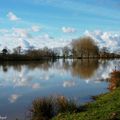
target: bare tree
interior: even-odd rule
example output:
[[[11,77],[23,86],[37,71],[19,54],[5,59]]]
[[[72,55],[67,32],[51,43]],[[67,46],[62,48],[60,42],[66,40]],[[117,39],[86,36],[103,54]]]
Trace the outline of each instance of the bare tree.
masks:
[[[65,46],[62,50],[63,56],[65,58],[69,56],[70,52],[70,51],[69,47]]]
[[[15,55],[16,54],[20,54],[21,52],[21,46],[19,46],[13,49]]]
[[[85,57],[89,58],[90,57],[97,57],[99,53],[99,49],[95,42],[94,41],[91,37],[85,37],[75,40],[72,41],[73,52],[73,56],[82,58]]]
[[[3,56],[4,55],[8,54],[8,49],[6,48],[5,47],[2,51]]]
[[[108,55],[110,55],[109,51],[107,47],[103,47],[102,49],[101,47],[100,53],[100,57],[111,57]]]

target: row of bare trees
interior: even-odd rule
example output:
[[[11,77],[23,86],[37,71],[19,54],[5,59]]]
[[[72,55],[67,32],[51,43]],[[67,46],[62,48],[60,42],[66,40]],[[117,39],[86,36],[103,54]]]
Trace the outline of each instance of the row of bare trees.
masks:
[[[7,48],[5,48],[3,49],[0,55],[0,60],[35,60],[46,59],[50,59],[58,57],[57,56],[57,52],[56,54],[53,50],[49,49],[46,47],[42,49],[29,49],[24,51],[20,48],[22,47],[18,47],[14,48],[12,53],[11,54]]]
[[[71,43],[71,47],[66,46],[63,48],[62,49],[62,54],[58,54],[60,53],[60,50],[58,51],[53,50],[46,47],[42,49],[36,49],[30,48],[30,49],[25,51],[24,54],[24,56],[31,58],[39,58],[50,57],[54,57],[71,58],[82,58],[80,59],[85,58],[115,58],[120,57],[120,55],[118,55],[114,53],[110,53],[108,49],[105,47],[104,47],[101,49],[99,49],[99,48],[94,40],[90,37],[83,37],[72,41]],[[14,47],[12,55],[17,56],[23,56],[21,47],[19,46],[15,48]],[[8,54],[8,50],[7,49],[3,49],[2,51],[2,55],[4,55]]]

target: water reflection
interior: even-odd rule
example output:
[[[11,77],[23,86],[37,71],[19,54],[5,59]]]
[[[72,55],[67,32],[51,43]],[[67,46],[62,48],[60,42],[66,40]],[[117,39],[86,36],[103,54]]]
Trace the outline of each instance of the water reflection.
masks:
[[[21,71],[21,68],[24,66],[26,66],[28,69],[33,70],[37,68],[43,69],[44,70],[48,70],[51,66],[52,68],[52,66],[54,62],[55,61],[31,61],[33,62],[29,61],[11,61],[7,62],[0,62],[0,68],[1,66],[4,72],[8,71],[4,69],[8,69],[8,67],[11,68],[9,67],[14,67],[12,68],[16,71]]]
[[[99,63],[97,59],[90,59],[92,60],[87,59],[85,60],[74,60],[72,64],[72,73],[75,77],[76,75],[79,76],[84,79],[87,79],[92,77],[98,68],[99,67]]]
[[[99,60],[74,60],[70,59],[72,60],[66,60],[48,61],[44,61],[24,62],[26,61],[20,62],[4,62],[0,63],[0,89],[1,93],[0,98],[1,103],[0,106],[0,115],[7,115],[9,119],[10,120],[17,118],[23,119],[23,116],[25,116],[25,113],[28,107],[35,98],[40,97],[58,95],[62,95],[72,99],[81,104],[86,102],[90,100],[90,96],[96,95],[108,91],[108,84],[106,80],[109,76],[109,72],[110,74],[114,68],[118,65],[119,61],[117,60],[111,60],[107,61]]]
[[[18,86],[29,86],[33,88],[40,88],[40,84],[38,84],[40,81],[37,80],[42,80],[47,81],[53,78],[58,75],[59,76],[62,78],[66,79],[63,84],[64,87],[70,87],[75,86],[76,79],[84,80],[88,82],[89,81],[94,81],[99,82],[104,80],[109,77],[109,74],[119,62],[118,60],[110,61],[97,60],[93,59],[94,60],[89,60],[85,59],[87,60],[60,60],[55,62],[47,61],[40,61],[42,62],[35,61],[31,63],[32,62],[14,62],[0,63],[0,73],[1,77],[0,81],[5,85],[2,86],[11,85],[15,87]],[[36,81],[37,81],[37,83],[33,83]],[[32,85],[29,84],[32,83]],[[3,85],[1,84],[0,84],[1,86]],[[4,78],[4,82],[3,80]],[[33,80],[34,82],[32,82]],[[4,76],[6,77],[3,77]]]
[[[8,99],[10,103],[14,103],[18,100],[16,99],[20,99],[18,98],[22,96],[17,94],[13,94],[8,98],[10,99]]]
[[[4,72],[7,72],[8,68],[5,64],[4,66],[3,64],[2,69]]]

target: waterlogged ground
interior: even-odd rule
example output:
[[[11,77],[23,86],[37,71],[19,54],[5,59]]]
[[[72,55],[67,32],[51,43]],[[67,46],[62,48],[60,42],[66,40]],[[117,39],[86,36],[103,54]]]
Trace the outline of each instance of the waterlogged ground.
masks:
[[[76,101],[77,103],[82,104],[83,104],[91,100],[91,96],[96,95],[107,92],[109,87],[110,83],[106,82],[109,75],[115,68],[115,66],[118,66],[120,61],[118,60],[98,60],[64,60],[59,60],[53,62],[49,61],[45,62],[46,61],[38,62],[8,62],[0,63],[0,116],[7,116],[8,120],[16,120],[14,119],[18,118],[21,120],[27,120],[28,116],[28,111],[33,100],[38,97],[53,96],[61,95]]]

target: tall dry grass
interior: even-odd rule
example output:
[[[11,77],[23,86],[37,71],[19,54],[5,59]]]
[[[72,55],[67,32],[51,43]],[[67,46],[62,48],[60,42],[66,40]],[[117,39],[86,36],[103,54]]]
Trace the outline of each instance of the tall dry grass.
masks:
[[[78,106],[74,103],[76,102],[73,102],[62,96],[58,96],[60,97],[56,97],[42,98],[38,98],[34,100],[31,107],[29,111],[30,115],[29,113],[30,120],[48,120],[57,115],[60,113],[71,112],[77,112],[78,110]]]

